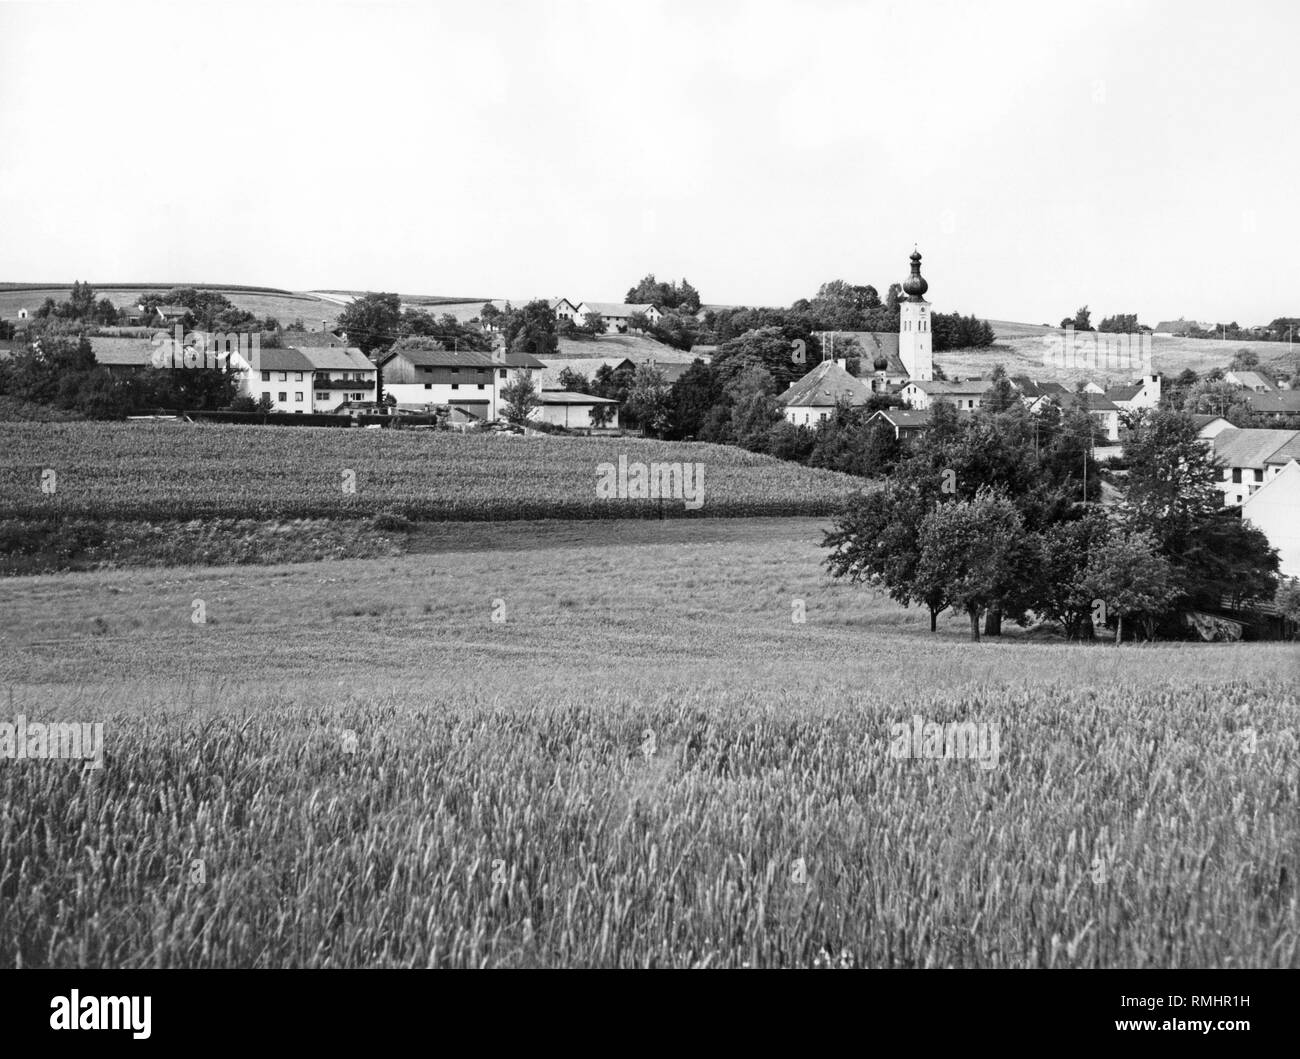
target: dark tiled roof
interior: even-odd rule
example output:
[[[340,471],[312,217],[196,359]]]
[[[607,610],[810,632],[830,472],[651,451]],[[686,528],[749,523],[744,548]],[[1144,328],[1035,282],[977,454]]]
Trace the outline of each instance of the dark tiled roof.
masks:
[[[855,405],[865,404],[872,394],[869,386],[848,373],[846,369],[834,361],[828,360],[818,365],[788,388],[778,399],[781,404],[790,407],[816,407],[833,406],[842,401]]]
[[[1266,413],[1289,415],[1300,414],[1300,391],[1273,391],[1266,393],[1245,392],[1243,397],[1253,412]]]
[[[498,351],[490,353],[468,350],[401,349],[392,351],[379,362],[385,364],[395,357],[401,357],[416,367],[471,367],[478,368],[507,367],[544,369],[546,363],[526,353],[502,353]]]

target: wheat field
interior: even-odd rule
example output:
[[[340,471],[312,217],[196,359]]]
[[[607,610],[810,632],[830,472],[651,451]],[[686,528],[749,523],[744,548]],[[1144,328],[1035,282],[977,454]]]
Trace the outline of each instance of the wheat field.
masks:
[[[1297,653],[1289,644],[1081,646],[1018,634],[970,645],[958,617],[929,634],[928,619],[861,588],[831,584],[819,566],[821,519],[679,521],[662,536],[623,537],[618,522],[498,525],[478,548],[479,529],[432,534],[420,555],[265,567],[177,568],[4,579],[0,584],[0,676],[5,716],[104,723],[104,767],[85,771],[76,761],[0,760],[0,966],[1135,966],[1294,966],[1300,961]],[[993,762],[891,756],[891,728],[914,718],[998,725],[1001,755]]]

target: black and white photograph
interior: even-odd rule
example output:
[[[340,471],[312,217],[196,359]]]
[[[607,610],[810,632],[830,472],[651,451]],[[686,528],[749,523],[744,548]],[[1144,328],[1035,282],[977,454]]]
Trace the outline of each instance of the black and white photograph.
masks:
[[[390,1003],[484,1029],[529,1021],[507,996],[525,990],[552,1019],[574,999],[555,971],[858,971],[829,979],[748,977],[738,1022],[753,1032],[768,998],[833,988],[963,1040],[965,1004],[1005,1040],[1190,1041],[1241,1049],[1286,1018],[1300,955],[1300,7],[1280,1],[788,0],[264,0],[0,1],[0,1018],[43,1046],[308,1044],[292,1019],[257,1032],[239,1016],[305,989],[316,1012]],[[674,978],[599,976],[579,1004],[639,1028],[652,982],[721,1015],[734,1005]],[[473,1019],[453,996],[492,998],[497,1015]],[[403,1039],[381,1019],[372,1046]]]

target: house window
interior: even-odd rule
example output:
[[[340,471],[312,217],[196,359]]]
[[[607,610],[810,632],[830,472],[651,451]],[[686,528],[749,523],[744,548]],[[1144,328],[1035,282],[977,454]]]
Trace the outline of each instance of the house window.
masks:
[[[303,373],[300,371],[295,373],[295,381],[303,381]]]
[[[451,383],[449,387],[453,390],[459,390],[459,383]]]
[[[452,374],[459,374],[459,368],[452,367],[450,370]]]
[[[819,421],[825,421],[828,417],[828,413],[822,412],[819,416]]]
[[[295,402],[301,403],[303,400],[303,392],[298,390],[295,394]]]
[[[1242,468],[1233,468],[1233,476],[1232,480],[1234,484],[1242,484]]]
[[[262,371],[261,373],[262,381],[270,381],[270,371]]]
[[[268,401],[271,399],[271,392],[267,391],[263,391],[261,396],[265,397]]]
[[[361,401],[365,395],[362,393],[356,393],[352,395],[352,399],[357,401]]]
[[[321,401],[327,401],[329,398],[329,392],[315,392],[315,399]]]
[[[1255,482],[1258,483],[1262,482],[1264,478],[1264,471],[1261,469],[1255,469],[1254,474]]]
[[[486,385],[482,383],[478,383],[480,384],[477,384],[477,389],[480,390],[484,390]]]
[[[431,383],[425,383],[424,385],[424,389],[429,390],[431,389],[432,385]]]
[[[287,402],[287,392],[278,392],[278,401],[282,403]]]
[[[499,379],[506,379],[507,375],[506,369],[499,369]]]
[[[278,375],[278,381],[287,381],[288,375],[287,377],[287,372],[280,372]]]

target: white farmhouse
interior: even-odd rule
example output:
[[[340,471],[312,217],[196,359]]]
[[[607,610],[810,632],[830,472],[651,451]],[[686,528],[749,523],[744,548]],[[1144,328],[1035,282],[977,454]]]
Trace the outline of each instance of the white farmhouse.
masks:
[[[498,349],[490,353],[475,351],[407,348],[392,350],[380,360],[384,394],[393,396],[399,404],[408,406],[443,405],[462,410],[478,419],[491,421],[500,418],[505,412],[501,391],[522,375],[540,372],[546,365],[530,354],[508,353]]]
[[[576,309],[584,323],[591,315],[599,315],[607,324],[609,333],[618,332],[627,330],[629,318],[634,314],[640,313],[647,317],[651,323],[657,324],[662,318],[662,313],[654,304],[634,304],[595,302],[584,302]]]
[[[240,388],[255,400],[264,396],[269,399],[272,411],[296,413],[331,413],[346,401],[374,401],[377,372],[373,363],[356,347],[307,347],[303,348],[264,348],[253,352],[250,369],[240,372]]]
[[[1271,546],[1278,550],[1280,573],[1290,577],[1300,577],[1300,464],[1293,458],[1271,478],[1244,500],[1240,514],[1265,534]]]

